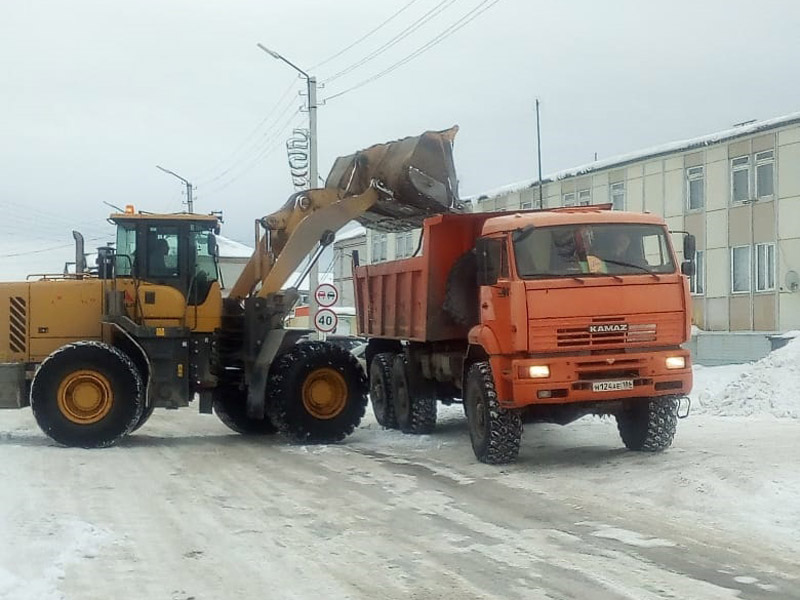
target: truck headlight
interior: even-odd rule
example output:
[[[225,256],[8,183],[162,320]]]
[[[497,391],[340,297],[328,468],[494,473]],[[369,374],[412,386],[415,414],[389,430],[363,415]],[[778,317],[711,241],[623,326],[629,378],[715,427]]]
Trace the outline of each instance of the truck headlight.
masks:
[[[550,371],[549,366],[545,365],[534,365],[528,367],[527,372],[527,376],[531,378],[546,378],[550,377]]]
[[[678,369],[684,369],[686,365],[685,357],[681,356],[672,356],[665,359],[666,368],[671,370]]]

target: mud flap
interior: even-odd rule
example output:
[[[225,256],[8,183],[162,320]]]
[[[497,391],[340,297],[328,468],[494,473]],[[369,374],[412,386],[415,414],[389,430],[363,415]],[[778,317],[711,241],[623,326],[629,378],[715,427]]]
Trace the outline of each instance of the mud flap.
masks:
[[[25,377],[25,365],[21,363],[0,364],[0,409],[14,409],[26,407],[30,405],[27,383]]]

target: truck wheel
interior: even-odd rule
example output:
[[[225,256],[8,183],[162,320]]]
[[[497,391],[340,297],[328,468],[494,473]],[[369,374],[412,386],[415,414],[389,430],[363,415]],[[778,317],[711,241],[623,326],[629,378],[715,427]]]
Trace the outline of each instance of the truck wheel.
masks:
[[[267,415],[262,419],[255,419],[248,417],[246,411],[247,391],[233,386],[222,386],[213,390],[213,409],[219,420],[234,432],[245,435],[262,435],[275,434],[277,429]]]
[[[150,406],[146,406],[143,410],[142,414],[135,426],[131,429],[130,434],[138,430],[149,420],[153,413],[155,409],[155,404],[151,403]]]
[[[477,257],[475,251],[471,250],[457,259],[451,269],[447,279],[445,297],[442,308],[458,325],[471,326],[479,323],[479,292],[477,284]]]
[[[392,366],[394,357],[394,353],[379,353],[373,357],[370,367],[370,400],[376,419],[381,426],[390,429],[398,429],[398,424],[394,409],[394,403],[391,384],[392,378]]]
[[[642,400],[616,414],[618,428],[622,441],[628,449],[637,451],[654,452],[663,451],[672,444],[677,426],[677,419],[678,401],[673,398],[655,398],[647,400]]]
[[[367,401],[367,384],[365,374],[355,357],[346,349],[324,342],[309,342],[295,345],[278,357],[273,364],[268,384],[267,406],[270,417],[280,433],[297,442],[306,443],[327,443],[341,441],[358,426],[365,412]]]
[[[433,394],[420,394],[418,390],[410,385],[407,361],[403,354],[399,354],[394,357],[392,365],[392,392],[395,414],[398,426],[404,433],[417,434],[430,434],[435,428],[437,413],[437,400]]]
[[[31,391],[32,411],[41,430],[55,441],[63,445],[88,448],[112,446],[131,431],[139,422],[144,409],[144,388],[141,377],[132,360],[117,348],[96,341],[85,341],[67,345],[55,351],[40,366],[34,378]]]
[[[499,404],[490,365],[487,361],[473,363],[468,371],[464,401],[469,427],[472,446],[476,457],[479,461],[489,464],[505,464],[513,462],[517,459],[520,447],[523,428],[521,416],[518,411],[504,409]]]

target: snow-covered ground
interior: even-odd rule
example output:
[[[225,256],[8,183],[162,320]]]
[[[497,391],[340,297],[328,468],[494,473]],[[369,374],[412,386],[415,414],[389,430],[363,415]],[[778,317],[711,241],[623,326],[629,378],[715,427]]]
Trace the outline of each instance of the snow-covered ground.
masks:
[[[214,418],[191,411],[157,412],[144,429],[113,449],[92,451],[54,447],[37,429],[29,411],[0,413],[0,598],[19,600],[164,598],[170,600],[233,598],[789,598],[800,597],[800,419],[796,381],[800,342],[795,342],[754,365],[697,369],[692,416],[681,422],[673,448],[660,455],[644,455],[623,450],[612,419],[587,418],[566,426],[527,425],[519,463],[504,468],[492,467],[474,461],[461,406],[443,407],[436,434],[416,437],[380,429],[370,414],[348,442],[333,446],[290,446],[276,439],[247,439],[231,433]]]

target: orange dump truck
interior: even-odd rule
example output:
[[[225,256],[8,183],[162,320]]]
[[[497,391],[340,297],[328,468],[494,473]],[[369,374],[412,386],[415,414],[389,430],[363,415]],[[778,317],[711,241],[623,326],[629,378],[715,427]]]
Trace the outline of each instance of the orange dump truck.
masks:
[[[438,215],[424,221],[420,252],[413,258],[356,267],[354,273],[359,333],[369,339],[366,354],[373,408],[380,425],[410,433],[428,433],[435,429],[437,402],[451,403],[462,397],[475,456],[485,463],[502,464],[517,459],[524,423],[541,421],[565,424],[587,414],[615,415],[623,443],[632,450],[660,451],[671,445],[682,403],[692,386],[690,354],[680,346],[690,337],[690,300],[686,275],[692,275],[695,239],[688,235],[683,239],[683,263],[679,262],[664,220],[656,215],[619,212],[604,206],[507,213],[478,213]]]

